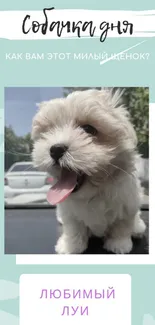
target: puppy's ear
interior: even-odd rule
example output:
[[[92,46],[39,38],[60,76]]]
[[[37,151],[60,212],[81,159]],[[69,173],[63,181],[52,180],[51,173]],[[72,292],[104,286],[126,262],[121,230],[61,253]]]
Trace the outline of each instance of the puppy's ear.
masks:
[[[115,109],[121,106],[122,104],[123,106],[123,97],[124,89],[117,88],[119,89],[114,88],[110,88],[106,87],[108,88],[102,88],[101,91],[103,92],[103,96],[105,96],[108,101],[109,102],[111,107],[114,109]]]
[[[114,108],[116,108],[123,104],[123,99],[124,89],[119,89],[119,88],[116,90],[115,90],[112,88],[111,87],[110,93],[112,100],[112,104]]]
[[[38,107],[38,111],[34,117],[32,122],[32,126],[31,137],[33,141],[37,140],[40,136],[40,132],[41,133],[44,131],[45,127],[44,119],[43,115],[43,111],[45,108],[47,104],[47,102],[40,102],[42,103],[37,103],[36,106]]]
[[[129,138],[135,148],[137,147],[138,141],[136,133],[133,125],[131,119],[130,113],[125,104],[124,106],[123,96],[125,89],[117,89],[113,94],[112,100],[114,108],[116,109],[117,114],[119,114],[119,119],[122,126],[123,128],[124,126],[124,135],[127,137],[125,138]]]
[[[113,88],[106,88],[104,89],[100,90],[104,92],[106,99],[109,104],[110,109],[112,110],[110,111],[112,115],[116,120],[119,126],[120,132],[122,132],[122,137],[123,135],[124,139],[128,139],[129,145],[132,148],[136,148],[137,144],[137,136],[132,123],[131,120],[130,114],[126,106],[124,105],[123,96],[125,89],[119,88],[116,90]]]

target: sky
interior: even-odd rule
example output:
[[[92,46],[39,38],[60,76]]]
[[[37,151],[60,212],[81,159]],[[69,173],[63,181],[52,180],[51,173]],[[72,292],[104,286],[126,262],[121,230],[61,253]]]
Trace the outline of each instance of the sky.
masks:
[[[63,95],[63,88],[53,87],[6,87],[5,90],[5,126],[12,126],[16,135],[21,136],[26,134],[31,131],[32,120],[38,108],[37,109],[36,103],[37,103],[55,98],[62,97]]]

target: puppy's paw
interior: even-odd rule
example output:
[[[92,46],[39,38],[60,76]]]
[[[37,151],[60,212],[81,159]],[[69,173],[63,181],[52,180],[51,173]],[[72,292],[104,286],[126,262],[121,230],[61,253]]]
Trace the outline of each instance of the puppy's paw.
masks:
[[[136,218],[134,223],[134,227],[132,235],[134,237],[139,238],[143,237],[144,234],[146,229],[146,226],[143,220],[139,217],[140,218]]]
[[[110,251],[116,254],[126,254],[131,252],[133,244],[132,245],[132,241],[130,237],[124,237],[122,238],[110,238],[105,241],[104,248],[108,251]]]
[[[82,239],[79,235],[79,238],[77,235],[75,238],[71,238],[63,234],[58,240],[56,246],[55,245],[55,250],[57,254],[79,254],[85,251],[87,247],[87,240]]]

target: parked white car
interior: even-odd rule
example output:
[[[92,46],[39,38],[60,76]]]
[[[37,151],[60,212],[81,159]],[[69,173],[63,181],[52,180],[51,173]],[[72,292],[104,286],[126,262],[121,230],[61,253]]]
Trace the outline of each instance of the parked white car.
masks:
[[[35,167],[34,167],[32,162],[19,162],[12,165],[5,175],[5,182],[4,193],[5,199],[10,198],[11,198],[25,194],[33,195],[40,194],[46,194],[52,183],[52,179],[47,173],[38,171]]]

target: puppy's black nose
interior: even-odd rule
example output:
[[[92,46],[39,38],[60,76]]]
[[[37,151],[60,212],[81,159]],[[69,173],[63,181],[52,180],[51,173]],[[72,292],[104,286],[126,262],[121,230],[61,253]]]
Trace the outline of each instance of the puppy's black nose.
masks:
[[[67,147],[67,146],[60,144],[59,144],[52,146],[50,149],[50,155],[56,162],[61,158],[68,148]]]

